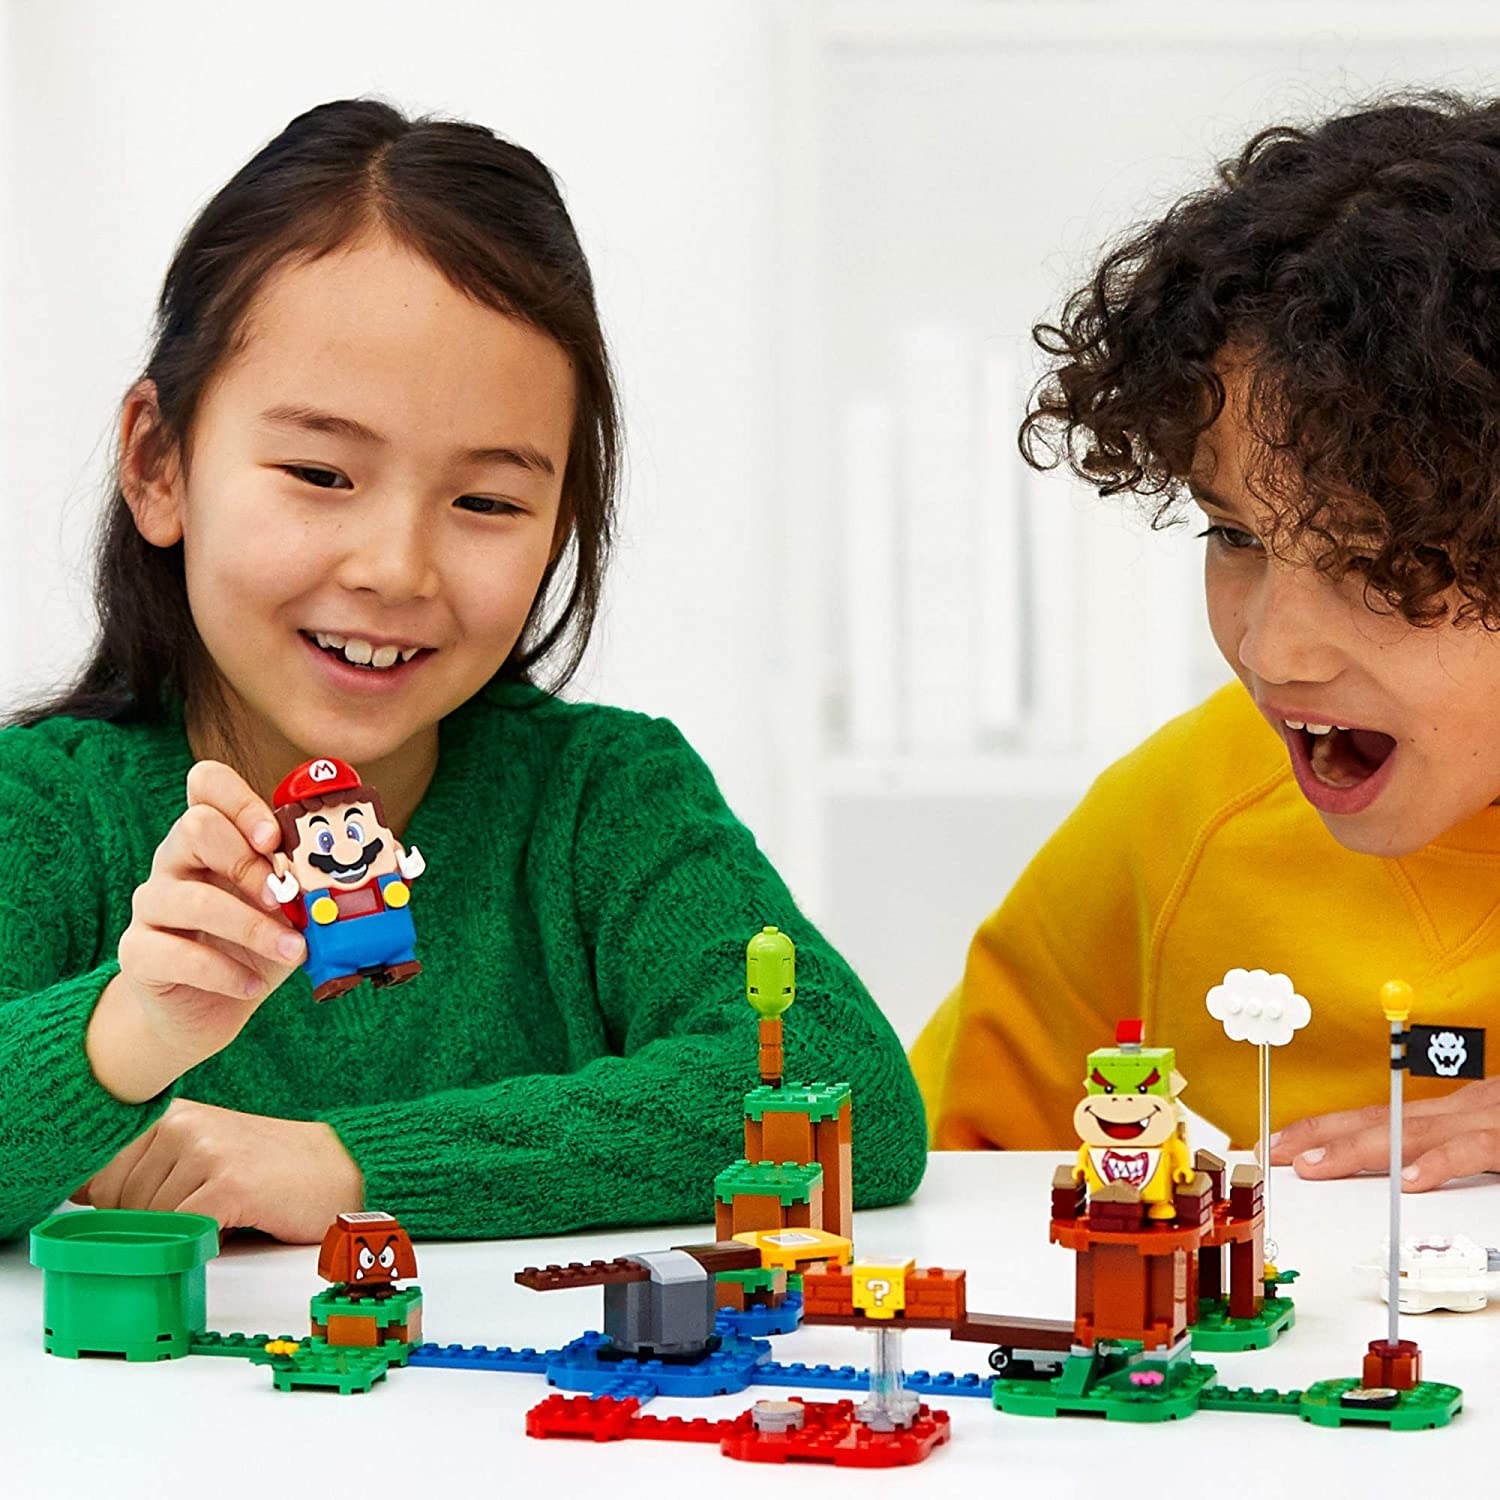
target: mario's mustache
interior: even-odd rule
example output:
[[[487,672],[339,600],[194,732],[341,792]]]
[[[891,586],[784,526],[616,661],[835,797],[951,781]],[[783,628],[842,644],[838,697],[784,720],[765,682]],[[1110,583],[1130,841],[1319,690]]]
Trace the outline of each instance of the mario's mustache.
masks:
[[[334,855],[318,852],[308,852],[308,863],[320,871],[334,878],[344,878],[361,873],[376,860],[384,848],[384,841],[378,837],[361,846],[360,858],[347,863],[339,860]]]

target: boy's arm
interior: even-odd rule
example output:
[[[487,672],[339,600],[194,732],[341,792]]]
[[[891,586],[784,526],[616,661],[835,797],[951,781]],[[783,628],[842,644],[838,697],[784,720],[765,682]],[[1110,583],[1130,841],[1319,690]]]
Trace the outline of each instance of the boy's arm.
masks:
[[[1078,1141],[1071,1117],[1082,1093],[1087,1051],[1111,1043],[1117,1018],[1142,1015],[1150,921],[1130,841],[1135,822],[1125,804],[1130,793],[1117,771],[1103,776],[1027,867],[1002,905],[981,925],[971,943],[962,981],[931,1019],[912,1048],[912,1062],[926,1103],[935,1149],[1065,1149]]]
[[[862,1207],[898,1201],[914,1191],[925,1163],[925,1130],[919,1097],[894,1033],[854,974],[798,911],[782,881],[723,802],[708,770],[668,723],[645,721],[596,753],[575,828],[572,892],[553,890],[550,930],[575,934],[611,1046],[621,1055],[598,1058],[571,1074],[522,1076],[415,1100],[324,1113],[364,1175],[366,1203],[393,1211],[412,1232],[430,1235],[535,1235],[604,1224],[708,1220],[713,1216],[713,1177],[743,1154],[743,1097],[757,1083],[757,1019],[744,994],[746,941],[766,923],[783,928],[797,945],[797,999],[785,1017],[787,1077],[799,1081],[847,1081],[853,1086],[854,1197]]]
[[[84,1050],[88,1023],[100,994],[119,969],[113,959],[97,963],[102,900],[97,864],[99,844],[74,835],[89,825],[82,810],[70,815],[58,786],[45,796],[19,779],[0,773],[0,849],[10,870],[25,874],[0,883],[0,1240],[22,1234],[150,1124],[166,1105],[167,1094],[141,1105],[124,1105],[106,1092],[93,1076]]]

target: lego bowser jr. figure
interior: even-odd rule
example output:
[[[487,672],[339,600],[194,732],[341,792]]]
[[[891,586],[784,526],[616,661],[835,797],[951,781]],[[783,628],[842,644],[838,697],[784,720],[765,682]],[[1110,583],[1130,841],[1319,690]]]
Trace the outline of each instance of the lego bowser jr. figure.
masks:
[[[398,1291],[396,1281],[418,1275],[414,1250],[410,1238],[393,1215],[380,1211],[340,1213],[327,1231],[322,1242],[317,1269],[323,1280],[342,1286],[344,1295],[353,1299],[386,1298]]]
[[[418,849],[405,850],[386,825],[378,793],[363,784],[350,764],[323,756],[297,767],[277,787],[273,800],[283,848],[273,855],[274,873],[267,877],[267,886],[292,924],[303,933],[309,950],[304,966],[317,1001],[332,999],[356,987],[367,976],[378,988],[401,983],[422,972],[415,955],[415,930],[409,908],[410,883],[426,869]]]
[[[1142,1046],[1143,1022],[1123,1019],[1117,1025],[1116,1047],[1093,1050],[1088,1056],[1087,1092],[1075,1110],[1074,1125],[1081,1142],[1074,1171],[1075,1180],[1086,1182],[1091,1194],[1119,1182],[1138,1189],[1150,1219],[1173,1219],[1175,1186],[1192,1182],[1195,1173],[1177,1098],[1186,1081],[1176,1072],[1174,1048]]]

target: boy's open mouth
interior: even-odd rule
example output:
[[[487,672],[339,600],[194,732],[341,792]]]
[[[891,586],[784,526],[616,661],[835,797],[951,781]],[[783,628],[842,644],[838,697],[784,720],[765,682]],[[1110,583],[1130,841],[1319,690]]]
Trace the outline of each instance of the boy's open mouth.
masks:
[[[1305,797],[1323,812],[1356,813],[1371,804],[1384,785],[1398,743],[1393,736],[1382,731],[1357,727],[1307,723],[1283,718],[1280,726],[1290,749],[1294,772]]]
[[[1360,785],[1381,768],[1395,747],[1394,737],[1380,731],[1332,726],[1311,728],[1288,723],[1288,731],[1300,736],[1314,775],[1328,787],[1342,788]]]

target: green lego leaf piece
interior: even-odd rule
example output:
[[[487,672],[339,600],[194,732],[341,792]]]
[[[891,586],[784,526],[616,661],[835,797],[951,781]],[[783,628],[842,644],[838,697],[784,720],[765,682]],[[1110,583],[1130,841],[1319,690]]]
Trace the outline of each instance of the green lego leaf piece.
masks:
[[[1424,1381],[1410,1390],[1401,1392],[1396,1406],[1385,1410],[1342,1406],[1339,1399],[1345,1392],[1359,1387],[1362,1382],[1354,1377],[1317,1382],[1302,1393],[1298,1415],[1315,1426],[1336,1427],[1351,1424],[1378,1425],[1401,1431],[1419,1430],[1444,1426],[1462,1409],[1463,1392],[1456,1386]]]
[[[714,1180],[714,1190],[717,1201],[731,1204],[738,1195],[777,1197],[783,1206],[810,1202],[813,1189],[821,1185],[824,1173],[821,1166],[816,1163],[805,1164],[790,1162],[779,1164],[768,1162],[752,1163],[742,1158],[718,1174]]]
[[[1201,1393],[1216,1376],[1215,1367],[1184,1359],[1167,1361],[1096,1352],[1067,1358],[1061,1374],[1051,1379],[997,1376],[992,1383],[992,1402],[996,1408],[1009,1413],[1050,1417],[1075,1414],[1102,1415],[1111,1420],[1148,1423],[1179,1419],[1197,1410]]]
[[[848,1083],[813,1082],[806,1084],[785,1084],[780,1087],[759,1086],[745,1096],[745,1114],[748,1119],[761,1121],[766,1113],[784,1113],[805,1114],[814,1123],[836,1118],[844,1105],[851,1100],[852,1090]]]
[[[1206,1352],[1238,1352],[1268,1347],[1295,1324],[1295,1305],[1290,1297],[1265,1298],[1258,1316],[1246,1319],[1234,1318],[1228,1312],[1228,1298],[1200,1299],[1198,1320],[1189,1330],[1194,1349]]]

